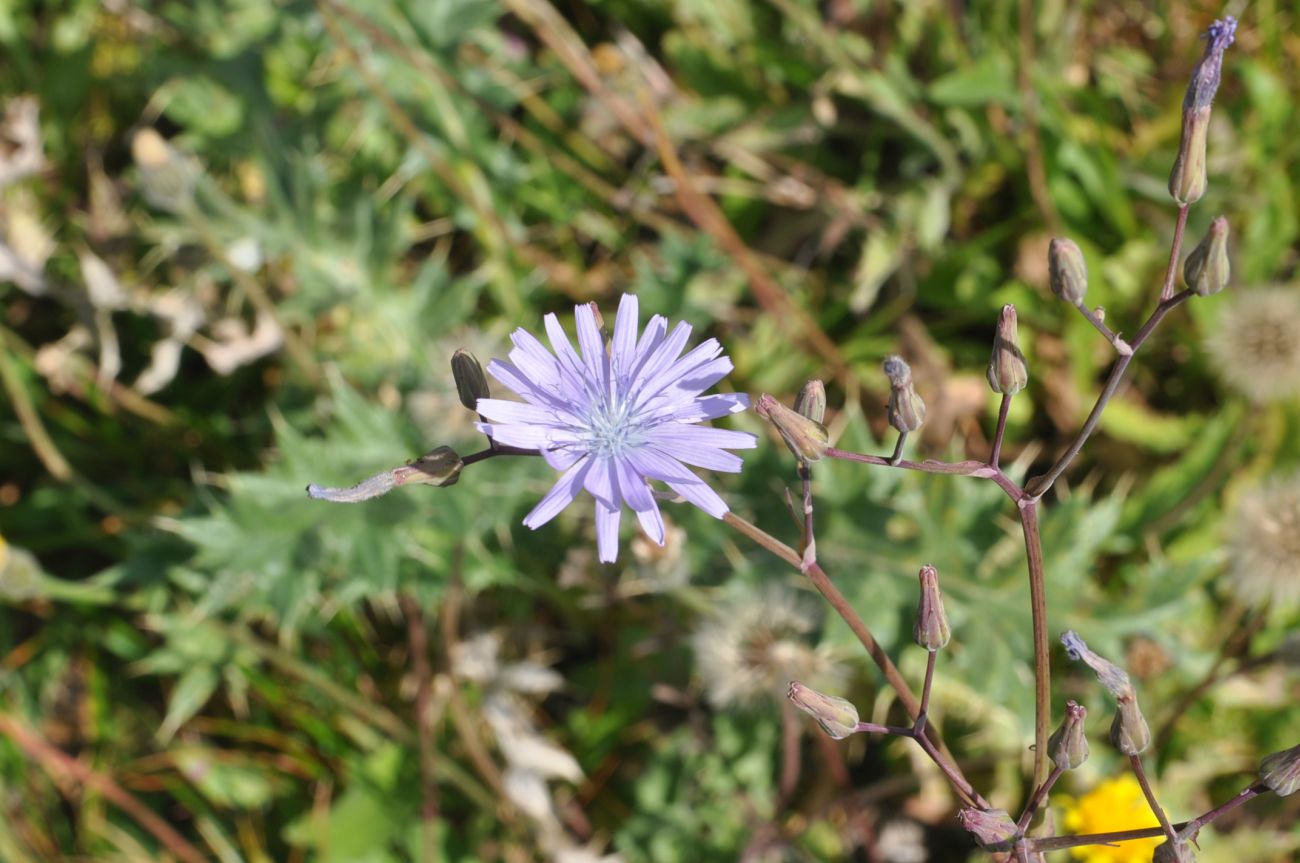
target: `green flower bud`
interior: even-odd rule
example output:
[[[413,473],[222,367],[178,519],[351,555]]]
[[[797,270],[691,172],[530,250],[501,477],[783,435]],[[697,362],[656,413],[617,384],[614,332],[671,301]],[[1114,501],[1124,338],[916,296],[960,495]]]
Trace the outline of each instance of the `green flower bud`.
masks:
[[[859,715],[855,706],[845,699],[826,695],[797,682],[790,682],[787,696],[794,705],[816,719],[826,733],[834,739],[843,739],[856,732],[859,721]]]
[[[1076,306],[1083,304],[1087,289],[1087,269],[1085,259],[1078,245],[1071,240],[1064,238],[1053,238],[1049,244],[1049,282],[1052,292],[1059,298]]]
[[[1213,221],[1205,236],[1185,260],[1183,271],[1185,282],[1197,295],[1208,296],[1218,293],[1227,286],[1230,275],[1230,264],[1227,246],[1229,227],[1226,217],[1220,216]]]
[[[819,460],[825,453],[829,445],[828,433],[824,425],[786,407],[769,394],[762,394],[755,405],[755,411],[775,427],[792,453],[803,462],[811,462]]]
[[[994,392],[1007,395],[1014,395],[1025,388],[1028,379],[1027,364],[1018,342],[1017,314],[1014,305],[1007,304],[1003,306],[999,319],[992,354],[987,372],[987,379]]]
[[[937,569],[930,565],[924,565],[919,572],[919,578],[921,594],[913,629],[914,642],[932,652],[939,650],[946,646],[950,639],[951,631],[944,607],[938,581]]]
[[[469,410],[477,411],[478,398],[490,398],[490,388],[484,371],[478,360],[469,352],[459,348],[452,356],[451,363],[453,377],[461,403]]]
[[[1134,695],[1131,697],[1122,697],[1117,700],[1117,711],[1110,730],[1110,741],[1122,754],[1131,756],[1140,754],[1151,745],[1151,732]]]
[[[1006,811],[998,809],[982,810],[967,808],[960,811],[958,817],[964,829],[973,834],[978,844],[982,847],[993,846],[1008,842],[1018,837],[1019,833],[1016,823]]]
[[[1263,759],[1260,770],[1261,779],[1266,786],[1280,797],[1288,796],[1300,788],[1300,744],[1289,749],[1270,755]]]
[[[890,382],[891,389],[887,409],[887,417],[890,425],[902,434],[919,429],[924,421],[926,413],[925,403],[916,392],[913,383],[910,367],[901,357],[891,356],[884,361],[883,369]]]
[[[1086,716],[1086,708],[1072,700],[1067,702],[1065,719],[1062,724],[1050,737],[1048,743],[1049,754],[1055,765],[1064,770],[1075,769],[1085,763],[1089,755],[1089,745],[1085,734],[1084,723]]]
[[[796,412],[818,423],[824,423],[825,414],[827,401],[825,387],[822,381],[818,379],[811,379],[805,383],[795,400],[794,408]]]

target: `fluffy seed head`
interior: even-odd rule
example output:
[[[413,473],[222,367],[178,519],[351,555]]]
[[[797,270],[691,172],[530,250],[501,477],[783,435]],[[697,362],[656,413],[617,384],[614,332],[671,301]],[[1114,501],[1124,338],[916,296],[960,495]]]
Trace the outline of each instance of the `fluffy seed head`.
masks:
[[[1295,474],[1243,494],[1236,506],[1230,544],[1231,564],[1224,585],[1241,600],[1249,604],[1285,611],[1300,606],[1300,474]]]
[[[1256,402],[1268,403],[1300,395],[1300,289],[1293,287],[1273,287],[1234,292],[1230,300],[1223,305],[1218,322],[1206,337],[1206,347],[1213,361],[1213,367],[1226,384]]]

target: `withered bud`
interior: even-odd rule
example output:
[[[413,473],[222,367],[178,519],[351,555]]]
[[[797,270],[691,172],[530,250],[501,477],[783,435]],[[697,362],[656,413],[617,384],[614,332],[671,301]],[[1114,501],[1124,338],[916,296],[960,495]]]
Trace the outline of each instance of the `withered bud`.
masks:
[[[1208,296],[1218,293],[1227,286],[1230,275],[1230,263],[1228,253],[1229,226],[1225,217],[1220,216],[1212,222],[1205,236],[1185,260],[1183,271],[1185,282],[1197,295]]]
[[[801,389],[795,401],[794,408],[796,412],[818,423],[824,423],[827,401],[824,383],[818,379],[809,379]]]
[[[887,417],[890,425],[902,434],[919,429],[924,421],[926,413],[925,403],[915,391],[910,367],[901,357],[891,356],[885,360],[882,367],[890,383],[891,390],[887,407]]]
[[[1289,749],[1269,755],[1261,761],[1260,775],[1263,783],[1280,797],[1288,796],[1300,788],[1300,744]]]
[[[491,394],[487,378],[479,361],[469,352],[463,349],[457,349],[451,359],[452,372],[460,401],[470,411],[477,411],[477,403],[480,398],[489,398]]]
[[[1175,201],[1183,205],[1194,203],[1202,197],[1206,188],[1206,146],[1213,99],[1220,83],[1223,54],[1233,41],[1237,24],[1235,18],[1229,16],[1222,20],[1214,22],[1204,35],[1206,42],[1205,52],[1193,70],[1183,103],[1180,145],[1170,177],[1169,190]]]
[[[994,392],[1007,395],[1014,395],[1025,388],[1028,378],[1027,365],[1018,341],[1017,314],[1014,305],[1008,304],[1003,306],[1000,314],[991,357],[987,372],[988,381]]]
[[[949,642],[951,633],[938,582],[938,572],[932,565],[925,565],[919,570],[920,599],[913,630],[914,642],[932,652],[942,649]]]
[[[770,395],[765,393],[758,399],[754,410],[775,427],[792,453],[803,462],[811,462],[819,460],[825,453],[829,445],[828,433],[824,425],[786,407]]]
[[[1082,251],[1076,243],[1066,238],[1053,238],[1049,244],[1049,282],[1052,292],[1059,298],[1076,306],[1083,304],[1087,289],[1087,267]]]
[[[997,809],[983,810],[967,808],[960,811],[958,817],[964,829],[973,834],[978,844],[982,847],[994,846],[1014,840],[1019,834],[1016,823],[1005,810]]]
[[[406,467],[406,472],[399,470],[398,484],[425,484],[443,487],[455,484],[464,465],[462,460],[454,450],[447,446],[441,446],[411,461]]]
[[[454,450],[446,446],[441,446],[403,466],[376,474],[350,487],[340,488],[322,486],[314,483],[307,486],[307,493],[310,498],[336,503],[357,503],[385,495],[399,486],[411,484],[425,484],[442,487],[455,484],[464,465],[463,461]]]
[[[1195,863],[1196,857],[1189,843],[1182,838],[1178,838],[1174,843],[1167,840],[1156,848],[1153,855],[1152,863]]]
[[[1072,700],[1067,702],[1065,717],[1061,725],[1050,737],[1048,743],[1048,752],[1054,764],[1064,770],[1076,769],[1086,762],[1089,755],[1089,746],[1085,733],[1086,708]]]
[[[859,715],[855,706],[845,699],[826,695],[797,682],[790,682],[787,696],[794,705],[814,718],[828,735],[834,739],[843,739],[856,732],[859,721]]]
[[[1147,749],[1151,742],[1151,734],[1148,724],[1141,711],[1135,694],[1130,697],[1121,697],[1117,699],[1117,711],[1112,723],[1109,735],[1111,743],[1124,755],[1138,755]]]
[[[1136,692],[1127,673],[1112,663],[1089,649],[1086,644],[1074,631],[1069,630],[1060,637],[1071,659],[1083,662],[1093,670],[1104,687],[1115,697],[1118,709],[1110,731],[1111,742],[1125,755],[1138,755],[1149,746],[1151,737],[1148,725],[1138,705]]]

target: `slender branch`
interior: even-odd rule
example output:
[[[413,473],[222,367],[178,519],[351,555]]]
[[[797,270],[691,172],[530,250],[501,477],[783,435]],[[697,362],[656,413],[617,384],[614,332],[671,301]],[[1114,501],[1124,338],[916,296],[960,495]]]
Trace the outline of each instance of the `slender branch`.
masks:
[[[919,734],[924,730],[927,720],[934,673],[937,657],[937,650],[928,651],[927,663],[921,697],[919,712],[913,729],[914,733]]]
[[[1031,851],[1052,851],[1084,846],[1109,844],[1136,839],[1149,838],[1166,835],[1163,826],[1131,830],[1067,836],[1029,838],[1025,840]],[[1255,797],[1268,792],[1268,788],[1261,782],[1256,782],[1216,808],[1190,821],[1172,824],[1175,831],[1193,838],[1200,829]]]
[[[1001,452],[1009,410],[1013,393],[1004,393],[1001,400],[995,433],[988,465],[995,469],[999,469]]]
[[[169,852],[187,863],[207,863],[207,858],[170,824],[110,776],[97,771],[52,745],[15,716],[0,714],[0,733],[9,737],[29,758],[39,763],[67,796],[78,785],[93,789],[135,820],[138,824],[154,836]]]
[[[893,454],[888,458],[887,463],[891,466],[897,466],[901,463],[903,450],[908,436],[908,432],[899,432]]]
[[[1105,325],[1103,314],[1100,310],[1093,310],[1088,308],[1081,304],[1075,307],[1087,321],[1094,326],[1121,356],[1132,355],[1133,347],[1123,340],[1118,333],[1112,331]]]
[[[1179,208],[1177,216],[1173,241],[1160,296],[1160,300],[1162,304],[1174,296],[1175,276],[1188,215],[1189,204],[1182,204]]]
[[[1051,714],[1050,701],[1050,671],[1044,562],[1038,520],[1037,501],[1032,498],[1019,501],[1018,510],[1025,542],[1029,581],[1034,652],[1035,702],[1035,740],[1033,777],[1036,784],[1041,784],[1047,776],[1047,747]]]
[[[806,462],[800,459],[799,468],[799,474],[802,482],[803,500],[803,543],[801,567],[804,570],[816,562],[816,543],[813,516],[812,477],[811,466]]]
[[[969,476],[992,480],[1002,488],[1012,500],[1019,501],[1024,495],[1023,490],[997,467],[978,460],[967,460],[959,462],[944,462],[933,460],[918,462],[903,460],[893,464],[889,458],[853,452],[830,447],[825,452],[826,457],[873,465],[938,474]]]
[[[1047,473],[1031,480],[1025,487],[1025,493],[1035,499],[1041,498],[1073,461],[1098,425],[1103,411],[1117,390],[1126,371],[1137,351],[1167,314],[1191,296],[1191,291],[1184,291],[1162,301],[1139,331],[1131,344],[1134,353],[1118,358],[1092,410],[1074,440]]]
[[[1177,844],[1178,838],[1165,812],[1158,802],[1145,771],[1140,755],[1129,755],[1130,763],[1149,806],[1159,822],[1165,835],[1171,844]]]
[[[1056,765],[1043,783],[1038,785],[1028,802],[1017,824],[1018,829],[1022,834],[1028,827],[1038,809],[1065,770],[1062,766]]]
[[[802,556],[787,545],[733,512],[723,515],[723,521],[792,566],[800,569],[852,631],[895,692],[909,717],[914,721],[920,712],[920,703],[892,660],[876,640],[865,623],[819,565],[815,562],[804,568]],[[952,768],[960,778],[960,769],[941,740],[935,740],[940,753],[952,762]],[[972,788],[963,778],[963,786],[956,786],[967,802],[978,802],[981,798],[976,794],[973,801],[969,792],[963,792],[961,787]],[[931,725],[921,737],[928,735],[939,737]]]

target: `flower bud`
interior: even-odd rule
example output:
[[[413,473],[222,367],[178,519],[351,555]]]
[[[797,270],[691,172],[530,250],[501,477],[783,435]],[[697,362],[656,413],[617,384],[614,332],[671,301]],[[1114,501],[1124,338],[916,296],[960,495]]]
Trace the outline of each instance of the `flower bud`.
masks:
[[[1087,271],[1085,259],[1078,245],[1071,240],[1064,238],[1053,238],[1049,244],[1049,282],[1052,292],[1059,298],[1076,306],[1082,306],[1086,294],[1087,286]]]
[[[1089,649],[1086,644],[1074,631],[1070,630],[1063,634],[1061,639],[1071,660],[1083,662],[1093,670],[1104,687],[1115,697],[1118,709],[1110,730],[1110,741],[1125,755],[1138,755],[1149,746],[1151,739],[1149,727],[1138,705],[1136,692],[1127,673],[1112,663]]]
[[[986,847],[1008,842],[1020,835],[1016,823],[1006,811],[998,809],[982,810],[967,808],[960,811],[958,817],[964,829],[973,834],[980,847]]]
[[[491,394],[488,382],[481,364],[471,353],[464,349],[459,349],[453,353],[451,361],[452,372],[460,401],[468,410],[477,411],[477,403],[479,398],[489,398]]]
[[[1226,217],[1220,216],[1213,221],[1205,236],[1185,260],[1183,271],[1185,282],[1198,296],[1209,296],[1221,291],[1227,286],[1230,275],[1230,265],[1227,246],[1229,227]]]
[[[932,652],[942,649],[950,640],[950,627],[943,604],[941,592],[939,587],[937,570],[932,565],[924,565],[919,572],[921,595],[913,630],[914,642]]]
[[[825,412],[827,401],[825,387],[822,381],[818,379],[811,379],[805,383],[795,400],[794,408],[796,412],[818,423],[824,423]]]
[[[1170,177],[1169,190],[1175,201],[1182,205],[1193,203],[1203,195],[1207,184],[1206,173],[1206,147],[1212,102],[1220,82],[1223,53],[1233,41],[1237,24],[1235,18],[1229,16],[1221,21],[1215,21],[1207,31],[1205,52],[1193,70],[1183,103],[1180,145]]]
[[[1054,764],[1064,770],[1076,769],[1086,762],[1089,755],[1089,745],[1085,736],[1084,722],[1086,715],[1086,708],[1072,700],[1067,702],[1065,719],[1062,724],[1050,737],[1048,743],[1048,752]]]
[[[1008,304],[1003,306],[999,319],[992,354],[987,372],[988,381],[994,392],[1007,395],[1013,395],[1024,389],[1028,379],[1027,364],[1018,342],[1017,314],[1014,305]]]
[[[1153,855],[1152,863],[1195,863],[1196,857],[1188,842],[1179,837],[1175,842],[1166,841],[1156,848]]]
[[[855,706],[845,699],[826,695],[797,682],[790,682],[787,696],[794,705],[814,718],[828,735],[834,739],[843,739],[856,732],[859,721],[859,715]]]
[[[769,394],[762,394],[755,405],[756,412],[771,423],[779,432],[787,446],[797,458],[804,462],[818,461],[824,454],[829,446],[828,433],[824,425],[786,407]]]
[[[1128,697],[1122,697],[1117,700],[1117,711],[1110,729],[1110,741],[1122,754],[1131,756],[1140,754],[1148,748],[1151,742],[1151,731],[1138,705],[1135,695]]]
[[[926,413],[925,403],[916,392],[913,383],[911,369],[901,357],[891,356],[884,361],[883,370],[890,382],[891,389],[887,409],[887,417],[890,425],[902,434],[919,429],[924,421]]]
[[[1261,780],[1268,788],[1281,797],[1288,796],[1300,788],[1300,744],[1289,749],[1270,755],[1263,759],[1260,770]]]

